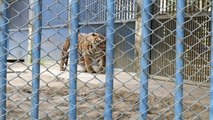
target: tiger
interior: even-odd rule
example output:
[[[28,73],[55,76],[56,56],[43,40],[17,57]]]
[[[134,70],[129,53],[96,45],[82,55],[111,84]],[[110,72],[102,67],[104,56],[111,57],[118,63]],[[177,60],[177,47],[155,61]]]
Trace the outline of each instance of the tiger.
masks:
[[[99,65],[99,70],[97,70],[101,73],[105,73],[105,68],[106,64],[105,59],[106,59],[105,55],[106,47],[106,41],[105,36],[102,35],[98,33],[88,33],[90,34],[83,33],[79,33],[78,36],[78,57],[79,55],[78,63],[83,67],[83,71],[85,72],[92,73],[97,73],[92,66],[94,63],[98,63]],[[70,38],[68,37],[64,43],[61,55],[60,70],[64,72],[68,63],[69,54],[70,42]]]

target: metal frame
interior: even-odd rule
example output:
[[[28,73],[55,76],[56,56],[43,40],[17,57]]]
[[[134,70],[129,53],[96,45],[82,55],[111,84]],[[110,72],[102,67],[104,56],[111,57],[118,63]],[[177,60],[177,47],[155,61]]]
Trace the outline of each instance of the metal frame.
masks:
[[[141,6],[142,6],[141,19],[142,27],[141,36],[142,34],[141,40],[142,42],[140,51],[142,56],[141,55],[140,66],[141,70],[140,79],[140,103],[139,107],[140,117],[141,120],[146,120],[149,108],[148,103],[148,98],[149,94],[148,87],[148,83],[150,78],[150,74],[149,72],[151,64],[150,61],[150,57],[152,33],[152,27],[151,23],[153,19],[151,10],[153,2],[152,0],[143,0]],[[115,0],[107,0],[106,19],[106,38],[107,42],[106,49],[106,73],[105,96],[105,103],[104,120],[111,120],[113,117],[113,93],[114,71],[114,63],[115,21],[116,16],[115,5]],[[175,63],[176,67],[175,72],[175,85],[176,83],[175,92],[175,105],[174,103],[175,111],[175,120],[183,120],[183,93],[184,75],[182,74],[184,70],[184,63],[183,54],[185,49],[184,46],[183,41],[185,38],[184,30],[185,16],[185,1],[181,0],[177,0],[176,13],[176,41],[175,48],[176,46]],[[69,0],[70,14],[70,24],[71,26],[69,31],[70,43],[70,55],[69,88],[69,112],[68,110],[69,119],[73,120],[77,119],[77,99],[77,67],[78,51],[76,46],[78,45],[78,38],[79,22],[78,18],[79,14],[79,4],[78,0]],[[34,12],[34,18],[32,22],[33,26],[32,33],[33,33],[32,38],[33,42],[32,55],[33,60],[32,67],[32,96],[31,119],[35,120],[39,119],[39,100],[40,78],[40,72],[41,46],[42,20],[42,0],[34,0],[33,10]],[[0,67],[1,71],[0,72],[0,102],[0,119],[5,120],[6,118],[7,110],[6,106],[7,94],[6,87],[7,89],[7,42],[9,37],[8,24],[9,20],[7,11],[8,9],[8,0],[0,0],[0,25],[1,29],[0,34]],[[210,48],[211,50],[210,73],[210,109],[209,118],[213,120],[213,47],[212,43],[213,43],[212,31],[211,32],[211,44]],[[211,17],[211,31],[213,28],[213,21]],[[213,17],[213,9],[211,12]]]

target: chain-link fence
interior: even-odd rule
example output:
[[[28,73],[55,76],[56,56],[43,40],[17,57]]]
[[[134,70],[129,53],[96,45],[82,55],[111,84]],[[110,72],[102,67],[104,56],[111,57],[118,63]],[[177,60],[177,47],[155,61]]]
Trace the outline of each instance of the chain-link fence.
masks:
[[[212,33],[212,1],[208,0],[0,0],[0,24],[1,28],[0,33],[0,112],[1,119],[15,120],[30,119],[39,119],[44,120],[55,119],[60,120],[73,119],[86,120],[84,119],[97,120],[107,119],[122,120],[133,120],[140,119],[154,120],[171,119],[202,120],[213,119],[212,94],[213,82],[212,73],[212,57],[213,49],[211,43],[213,42]]]

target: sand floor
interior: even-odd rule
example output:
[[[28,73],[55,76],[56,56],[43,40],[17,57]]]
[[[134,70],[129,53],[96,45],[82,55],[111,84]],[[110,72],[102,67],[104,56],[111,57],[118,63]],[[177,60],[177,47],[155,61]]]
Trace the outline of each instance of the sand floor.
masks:
[[[45,120],[57,119],[64,120],[68,119],[68,105],[69,75],[68,71],[63,72],[59,71],[59,65],[48,64],[48,65],[41,65],[40,96],[40,109],[39,113],[40,119]],[[19,119],[30,119],[31,105],[31,82],[32,78],[31,67],[20,63],[8,64],[8,72],[7,76],[8,80],[7,89],[7,106],[8,110],[7,117],[8,120]],[[91,74],[78,72],[77,91],[77,116],[79,120],[86,120],[103,119],[104,107],[104,92],[105,74]],[[139,119],[139,96],[140,86],[138,78],[133,73],[129,73],[117,70],[115,69],[113,98],[114,103],[113,106],[113,118],[116,120],[134,120]],[[170,120],[174,119],[174,97],[175,85],[173,82],[161,81],[153,79],[149,79],[149,101],[148,120],[160,120],[165,119]],[[184,84],[184,93],[183,104],[184,108],[183,115],[184,119],[189,120],[193,119],[195,120],[208,119],[209,95],[209,88],[198,85],[192,85]]]

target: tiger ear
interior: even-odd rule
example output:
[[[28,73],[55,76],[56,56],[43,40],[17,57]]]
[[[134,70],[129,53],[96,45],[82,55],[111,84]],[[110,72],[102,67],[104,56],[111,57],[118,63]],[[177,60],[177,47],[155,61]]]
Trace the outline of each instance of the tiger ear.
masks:
[[[96,36],[96,34],[94,33],[92,33],[92,36]]]

